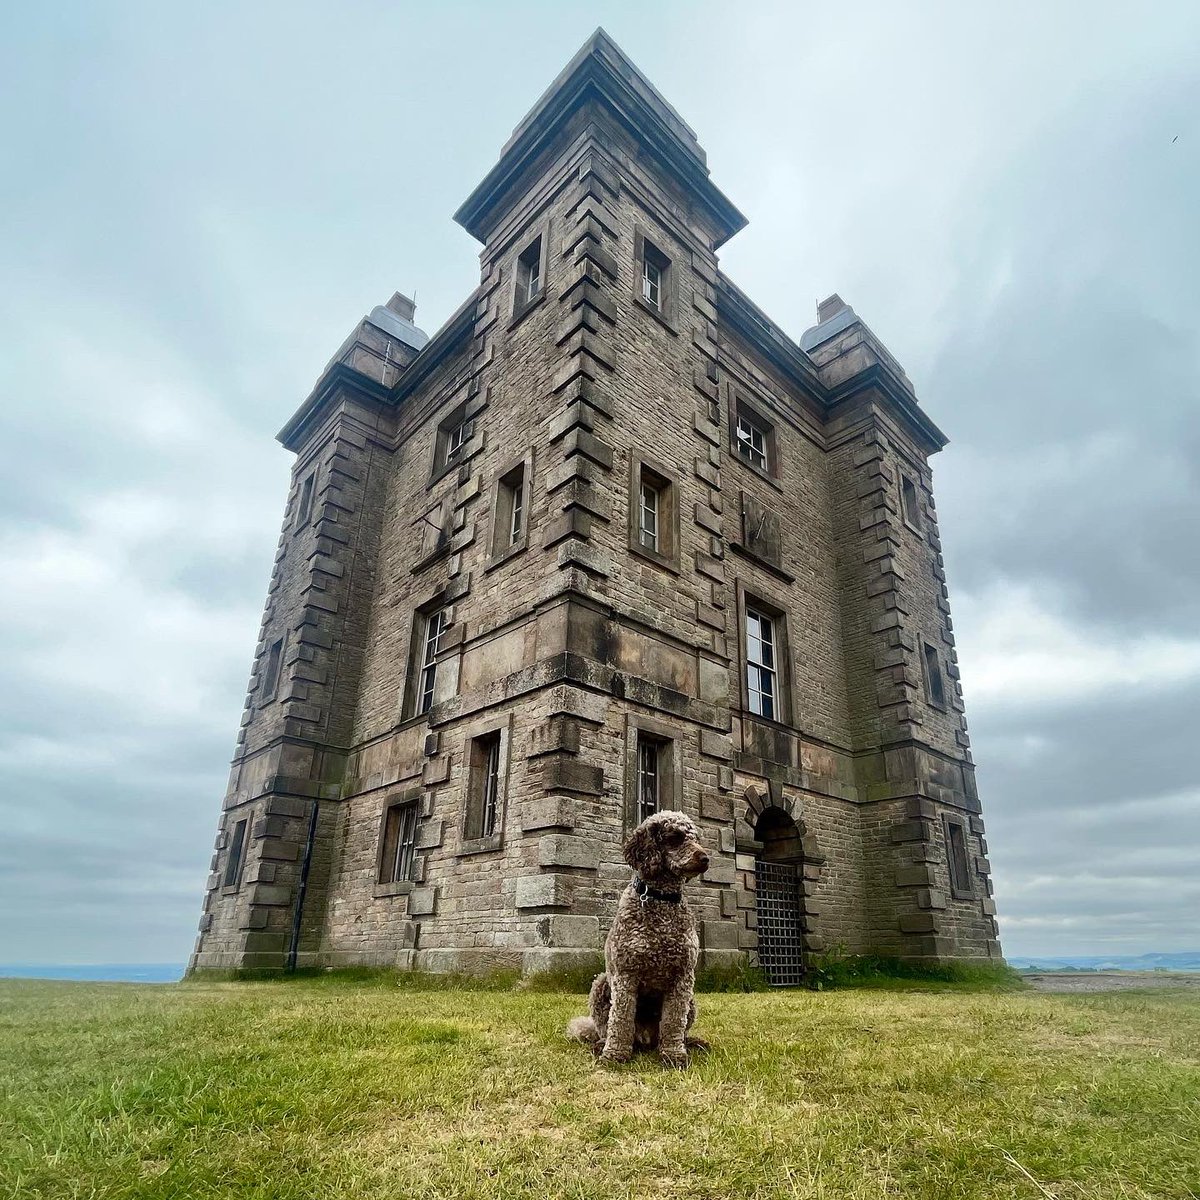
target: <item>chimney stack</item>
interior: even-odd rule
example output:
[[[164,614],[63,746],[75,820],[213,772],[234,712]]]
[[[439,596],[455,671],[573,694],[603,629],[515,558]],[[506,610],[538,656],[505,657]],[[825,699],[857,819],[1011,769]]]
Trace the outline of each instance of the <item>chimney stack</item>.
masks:
[[[842,311],[846,306],[840,295],[834,293],[826,299],[820,302],[817,307],[818,317],[818,322],[823,323]]]
[[[397,291],[388,302],[386,308],[393,312],[404,320],[412,322],[415,315],[415,302]]]

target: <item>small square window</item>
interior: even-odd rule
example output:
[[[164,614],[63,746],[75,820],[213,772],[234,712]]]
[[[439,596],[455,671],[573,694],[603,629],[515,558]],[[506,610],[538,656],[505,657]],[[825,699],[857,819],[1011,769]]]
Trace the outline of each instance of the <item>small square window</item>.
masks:
[[[923,646],[926,685],[928,698],[931,704],[940,709],[944,709],[946,705],[946,694],[939,656],[935,647],[926,642]]]
[[[243,861],[246,836],[248,824],[248,819],[241,819],[235,825],[230,840],[223,879],[223,886],[227,888],[235,888],[239,886]]]
[[[470,745],[469,790],[464,827],[464,839],[469,840],[491,837],[499,831],[502,763],[502,730],[496,730],[472,739]]]
[[[943,820],[949,872],[952,894],[957,898],[969,898],[974,896],[974,889],[971,882],[969,857],[966,840],[966,832],[961,822],[945,814]]]
[[[298,530],[309,522],[312,515],[315,486],[315,472],[309,474],[302,482],[295,520],[295,526]]]
[[[913,479],[901,474],[901,490],[903,513],[903,517],[906,523],[915,530],[920,531],[922,527],[919,494]]]
[[[770,463],[768,455],[769,432],[744,410],[739,410],[736,425],[736,448],[738,453],[752,465],[764,471],[770,471]]]
[[[542,288],[542,239],[539,235],[520,255],[517,262],[517,308],[527,305],[536,299]]]
[[[464,402],[451,411],[439,424],[437,429],[432,477],[434,481],[447,471],[464,461],[472,451],[470,440],[474,432],[474,418],[468,415],[468,404]]]
[[[280,679],[284,642],[282,638],[273,642],[268,649],[262,680],[260,702],[265,703],[274,700]]]
[[[748,703],[751,713],[773,720],[778,719],[778,674],[775,620],[748,606],[746,612],[746,658]]]
[[[434,699],[438,666],[437,659],[441,649],[441,642],[448,625],[444,609],[437,609],[427,614],[422,623],[420,665],[417,688],[416,703],[416,712],[419,716],[429,711]]]
[[[378,882],[382,884],[398,883],[411,880],[414,874],[416,829],[418,820],[418,804],[414,801],[392,804],[386,809],[381,834],[381,844],[378,871]]]

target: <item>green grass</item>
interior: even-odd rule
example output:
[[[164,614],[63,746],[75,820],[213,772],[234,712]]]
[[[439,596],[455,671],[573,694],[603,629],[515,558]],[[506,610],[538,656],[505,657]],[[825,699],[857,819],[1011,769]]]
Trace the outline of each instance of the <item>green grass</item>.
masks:
[[[895,989],[702,996],[699,1029],[715,1046],[686,1073],[665,1072],[649,1057],[610,1071],[561,1036],[565,1020],[582,1009],[580,997],[556,993],[404,989],[377,978],[157,987],[0,982],[0,1197],[105,1197],[407,1198],[553,1196],[588,1198],[864,1197],[1196,1197],[1200,1188],[1200,997],[1169,991],[1058,996],[909,982]]]

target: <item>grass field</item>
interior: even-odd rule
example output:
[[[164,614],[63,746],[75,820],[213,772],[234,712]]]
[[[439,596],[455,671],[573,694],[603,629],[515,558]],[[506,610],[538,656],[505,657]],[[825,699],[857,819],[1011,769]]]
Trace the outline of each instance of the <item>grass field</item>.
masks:
[[[0,1195],[26,1197],[546,1197],[939,1197],[1195,1197],[1200,1194],[1200,995],[1165,992],[1062,996],[910,986],[901,989],[702,996],[699,1028],[715,1045],[685,1073],[665,1072],[649,1057],[610,1071],[561,1035],[583,998],[560,994],[401,990],[389,985],[317,981],[157,986],[0,982]]]

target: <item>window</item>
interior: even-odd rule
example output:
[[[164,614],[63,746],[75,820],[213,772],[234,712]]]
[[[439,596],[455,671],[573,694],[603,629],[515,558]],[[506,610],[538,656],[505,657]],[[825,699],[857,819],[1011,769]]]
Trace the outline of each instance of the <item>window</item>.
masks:
[[[901,475],[901,491],[904,522],[917,531],[922,529],[919,496],[916,485],[909,477]]]
[[[446,432],[445,447],[445,462],[448,464],[457,459],[461,452],[467,436],[468,428],[468,423],[464,420],[451,426]]]
[[[656,263],[648,257],[643,261],[642,292],[643,297],[653,308],[661,310],[662,294],[662,271]]]
[[[764,471],[769,471],[770,467],[768,452],[769,433],[744,410],[739,410],[735,429],[737,452],[752,465]]]
[[[517,308],[527,305],[537,297],[542,287],[542,269],[541,265],[542,239],[539,235],[519,256],[517,264]]]
[[[261,691],[261,702],[265,703],[274,699],[278,686],[281,668],[284,640],[278,639],[272,643],[267,652],[267,658],[264,670]]]
[[[748,703],[750,712],[773,720],[777,718],[777,668],[775,623],[773,619],[752,608],[746,609],[746,657]]]
[[[679,571],[677,486],[665,472],[667,468],[649,462],[636,451],[631,451],[631,480],[629,500],[629,542],[633,551],[672,571]]]
[[[414,801],[390,805],[386,810],[382,830],[378,877],[378,882],[382,884],[397,883],[411,880],[414,874],[416,829],[418,817],[418,804]]]
[[[501,786],[501,730],[496,730],[472,739],[470,746],[470,768],[469,793],[464,828],[464,839],[471,840],[491,837],[498,832]]]
[[[430,613],[425,617],[422,635],[422,646],[416,708],[417,714],[425,714],[432,706],[436,684],[437,658],[441,648],[441,640],[447,626],[444,610],[439,609]]]
[[[248,820],[243,818],[236,823],[230,841],[223,881],[223,886],[227,888],[235,888],[239,886],[241,873]]]
[[[676,736],[677,730],[670,724],[638,714],[628,714],[626,722],[624,800],[625,826],[628,832],[657,812],[682,809],[683,770],[680,760],[680,742]]]
[[[432,477],[436,479],[453,467],[465,461],[474,451],[471,439],[474,432],[474,413],[469,411],[469,403],[461,403],[441,421],[437,429]]]
[[[946,705],[946,695],[942,672],[938,653],[935,647],[928,643],[924,643],[923,647],[926,685],[928,699],[935,707],[944,709]]]
[[[660,490],[643,474],[639,489],[639,541],[642,546],[656,554],[659,550],[659,519],[661,504]]]
[[[637,760],[636,773],[637,789],[636,809],[633,824],[637,825],[663,808],[662,797],[663,772],[662,765],[664,741],[639,731],[637,739]]]
[[[962,823],[947,814],[943,814],[943,822],[952,895],[958,898],[970,898],[975,894],[971,883],[969,859],[966,841],[966,833]]]
[[[671,330],[675,331],[674,320],[675,301],[674,290],[674,274],[671,261],[656,245],[647,238],[640,227],[635,227],[634,246],[634,296],[636,301],[653,313]]]
[[[493,553],[500,554],[521,542],[525,534],[526,511],[525,486],[525,466],[522,462],[503,475],[498,482],[496,520]]]
[[[302,483],[296,516],[295,525],[298,530],[309,522],[312,513],[315,484],[315,472],[308,475]]]

